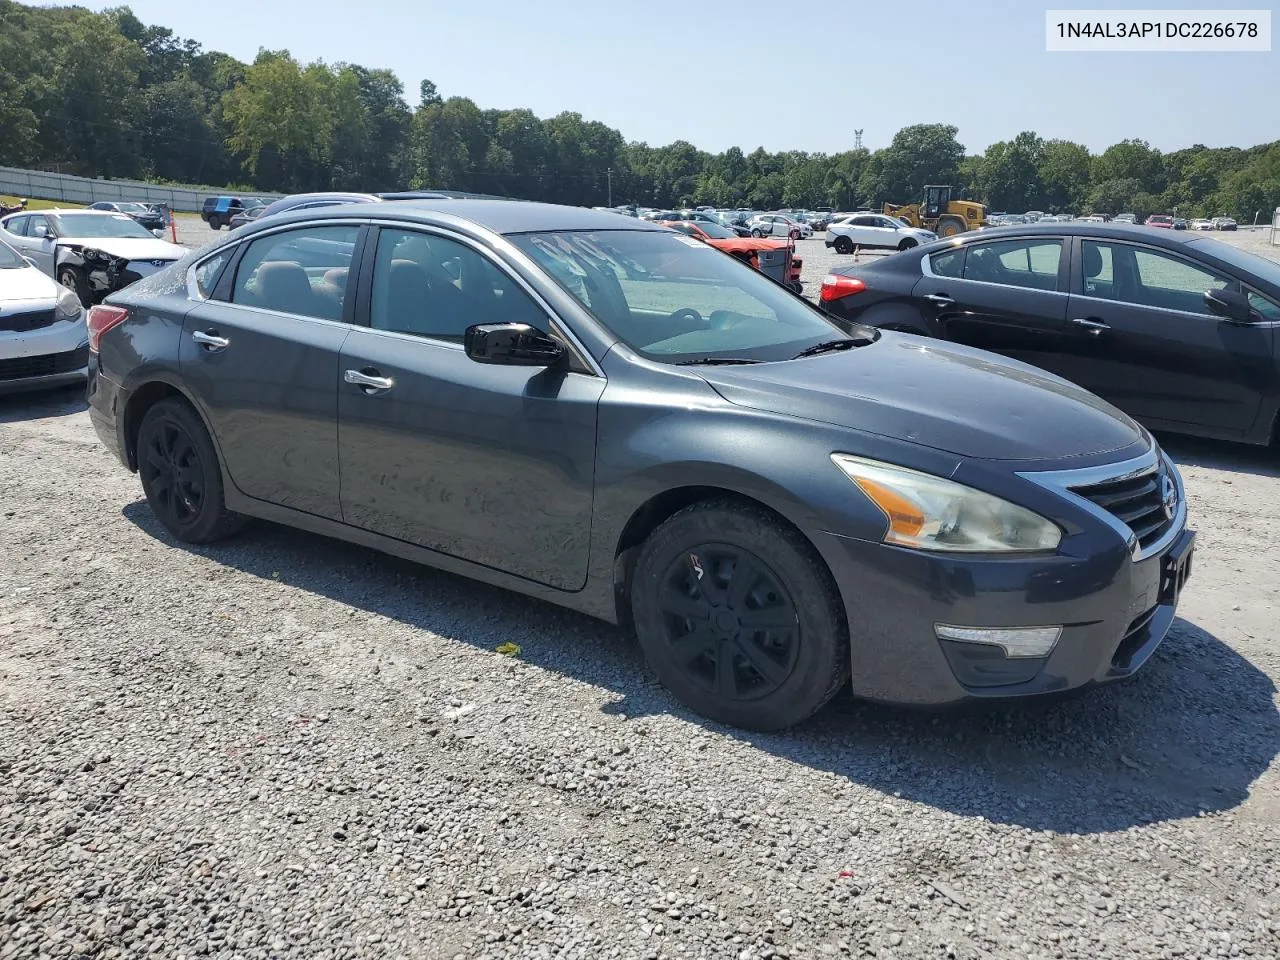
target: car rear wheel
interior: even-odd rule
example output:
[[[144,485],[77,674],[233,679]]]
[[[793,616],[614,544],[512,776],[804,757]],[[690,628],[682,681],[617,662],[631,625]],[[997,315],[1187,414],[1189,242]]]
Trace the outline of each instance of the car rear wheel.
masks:
[[[842,604],[827,569],[805,538],[768,511],[730,501],[708,501],[692,505],[671,517],[646,540],[636,565],[631,592],[632,612],[639,642],[663,685],[686,706],[713,720],[756,730],[779,730],[803,721],[827,702],[847,679],[849,644]]]
[[[854,246],[850,238],[842,235],[836,238],[834,242],[834,249],[839,254],[848,254],[853,252]]]
[[[898,246],[898,250],[904,252],[913,248],[918,245],[917,241],[911,238],[904,238]]]
[[[762,238],[764,235],[762,231],[758,228],[753,228],[751,231],[751,236],[755,238]]]
[[[209,543],[229,536],[243,527],[244,517],[226,510],[220,467],[213,444],[202,422],[189,405],[179,399],[164,399],[153,405],[145,414],[139,429],[137,452],[139,475],[149,504],[158,519],[176,539],[190,543]]]
[[[84,307],[91,306],[91,298],[86,277],[81,269],[70,264],[59,267],[57,278],[59,283],[64,287],[74,292]]]
[[[788,235],[791,240],[797,240],[801,238],[801,232],[796,229],[792,229]]]

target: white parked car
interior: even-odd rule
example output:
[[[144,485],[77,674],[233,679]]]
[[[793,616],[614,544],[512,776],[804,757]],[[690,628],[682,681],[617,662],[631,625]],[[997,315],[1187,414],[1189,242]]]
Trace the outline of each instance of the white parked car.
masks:
[[[51,210],[13,214],[0,220],[0,238],[37,264],[42,271],[76,293],[85,307],[98,302],[108,294],[144,277],[157,272],[188,253],[187,248],[159,239],[129,216],[113,212],[77,210]]]
[[[751,218],[747,224],[753,237],[766,237],[771,236],[788,237],[792,239],[809,238],[813,236],[813,229],[809,224],[796,220],[785,214],[762,214]]]
[[[1217,225],[1210,219],[1199,218],[1191,221],[1190,226],[1192,230],[1210,231],[1217,229]]]
[[[876,248],[905,250],[937,239],[937,235],[931,231],[913,227],[904,221],[888,215],[869,213],[838,217],[827,226],[825,245],[834,248],[837,253],[852,253],[855,248]]]
[[[4,242],[0,240],[0,393],[21,391],[58,386],[86,380],[89,354],[85,312],[75,293],[62,287]]]

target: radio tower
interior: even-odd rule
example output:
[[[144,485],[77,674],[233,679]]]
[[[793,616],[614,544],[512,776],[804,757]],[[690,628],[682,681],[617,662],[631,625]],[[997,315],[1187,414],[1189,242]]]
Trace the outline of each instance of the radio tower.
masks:
[[[858,129],[853,132],[855,132],[855,149],[859,151],[862,147],[862,139],[863,129]]]

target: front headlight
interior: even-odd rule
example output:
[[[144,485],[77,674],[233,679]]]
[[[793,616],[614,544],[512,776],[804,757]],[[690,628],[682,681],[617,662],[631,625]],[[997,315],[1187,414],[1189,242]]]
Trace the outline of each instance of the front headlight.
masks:
[[[912,548],[935,551],[980,552],[1045,551],[1057,548],[1063,535],[1057,525],[1036,513],[975,489],[925,473],[836,452],[831,459],[880,509],[890,523],[883,542]]]
[[[80,319],[82,312],[82,304],[74,291],[64,288],[59,295],[56,306],[56,313],[59,320],[74,321]]]

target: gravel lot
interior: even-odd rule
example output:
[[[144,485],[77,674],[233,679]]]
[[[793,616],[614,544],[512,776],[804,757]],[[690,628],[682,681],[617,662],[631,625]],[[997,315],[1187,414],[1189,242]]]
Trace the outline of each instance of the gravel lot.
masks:
[[[948,715],[911,713],[837,699],[813,721],[785,735],[744,735],[689,715],[646,676],[636,645],[612,627],[493,588],[281,527],[257,523],[231,543],[199,549],[172,542],[141,499],[140,485],[98,446],[76,391],[0,401],[0,956],[313,957],[962,958],[1275,957],[1280,955],[1280,659],[1273,640],[1280,599],[1280,461],[1276,453],[1168,438],[1167,445],[1184,469],[1199,546],[1197,565],[1171,636],[1135,680],[1058,703]],[[821,278],[822,241],[803,242],[807,275]],[[505,641],[521,646],[518,658],[494,652]]]

